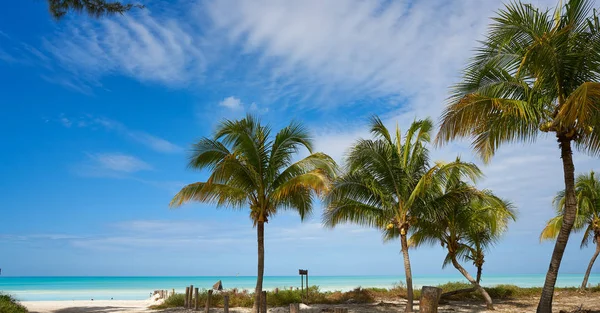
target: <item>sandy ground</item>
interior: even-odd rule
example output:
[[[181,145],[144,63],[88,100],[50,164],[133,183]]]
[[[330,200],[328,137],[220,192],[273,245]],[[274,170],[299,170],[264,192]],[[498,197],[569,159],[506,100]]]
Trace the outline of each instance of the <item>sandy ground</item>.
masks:
[[[153,302],[149,300],[134,300],[130,301],[120,300],[99,300],[94,301],[31,301],[22,303],[33,313],[132,313],[137,312],[176,313],[193,312],[192,310],[178,309],[171,309],[159,311],[146,309]],[[438,313],[453,313],[457,312],[470,313],[495,312],[504,313],[516,313],[535,312],[538,298],[529,299],[495,301],[495,311],[487,311],[484,304],[479,302],[453,301],[439,307]],[[371,313],[404,312],[404,301],[387,301],[373,304],[361,305],[357,304],[335,305],[312,305],[310,309],[301,311],[308,313],[333,312],[333,307],[344,307],[349,309],[349,313]],[[567,297],[555,296],[554,311],[566,310],[570,312],[581,307],[591,313],[600,313],[600,294],[591,294],[571,295]],[[247,308],[231,308],[230,313],[248,313],[252,310]],[[288,308],[271,308],[269,313],[289,313]],[[211,313],[223,313],[223,309],[211,309]],[[418,313],[418,305],[416,309]]]

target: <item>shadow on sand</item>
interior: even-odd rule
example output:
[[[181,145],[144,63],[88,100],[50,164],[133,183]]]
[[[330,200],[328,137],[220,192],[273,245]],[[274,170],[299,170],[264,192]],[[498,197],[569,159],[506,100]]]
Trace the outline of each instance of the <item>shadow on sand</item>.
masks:
[[[102,307],[73,307],[60,309],[52,311],[52,313],[83,313],[81,312],[90,313],[109,313],[122,312],[127,311],[132,309],[130,307],[108,306]],[[30,311],[30,313],[40,313],[35,311]]]

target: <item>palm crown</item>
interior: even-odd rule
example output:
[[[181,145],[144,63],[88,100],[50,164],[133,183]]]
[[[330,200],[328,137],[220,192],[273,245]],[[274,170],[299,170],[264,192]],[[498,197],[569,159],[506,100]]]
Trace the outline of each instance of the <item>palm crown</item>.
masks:
[[[462,82],[454,86],[448,105],[442,117],[442,123],[438,137],[439,142],[449,141],[457,137],[472,136],[474,149],[487,161],[502,143],[514,141],[533,141],[539,132],[554,132],[560,137],[575,141],[578,147],[593,154],[600,153],[600,94],[600,31],[600,25],[596,16],[590,20],[592,1],[570,0],[563,11],[560,6],[554,14],[520,3],[511,3],[494,18],[486,38],[465,70]]]
[[[281,130],[274,138],[270,138],[271,128],[262,125],[251,115],[239,121],[225,121],[218,128],[213,138],[203,138],[193,146],[193,153],[189,166],[195,169],[207,169],[211,172],[206,182],[199,182],[185,186],[171,201],[171,206],[178,206],[191,200],[214,203],[219,207],[224,206],[239,209],[249,206],[250,216],[255,224],[260,221],[265,222],[280,209],[297,211],[302,219],[312,212],[312,202],[314,193],[321,193],[328,190],[329,182],[335,173],[335,162],[324,153],[314,153],[296,162],[292,162],[294,156],[302,146],[312,153],[312,143],[307,131],[301,124],[293,123]]]

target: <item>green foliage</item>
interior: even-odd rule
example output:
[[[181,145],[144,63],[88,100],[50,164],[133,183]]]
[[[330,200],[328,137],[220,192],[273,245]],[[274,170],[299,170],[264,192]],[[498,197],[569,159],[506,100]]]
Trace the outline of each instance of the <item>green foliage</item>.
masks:
[[[312,153],[312,139],[306,128],[301,124],[292,122],[273,136],[269,125],[262,125],[257,118],[249,115],[240,120],[225,120],[218,127],[213,137],[201,138],[194,146],[188,167],[198,170],[208,170],[210,175],[205,182],[198,182],[186,186],[171,200],[170,207],[177,207],[191,201],[215,204],[219,208],[244,209],[249,207],[249,215],[255,225],[259,222],[266,222],[280,210],[296,211],[303,219],[312,213],[314,196],[328,191],[330,183],[336,172],[336,165],[332,158],[322,153]],[[294,156],[302,149],[307,150],[310,155],[294,163]]]
[[[454,282],[449,282],[436,286],[443,290],[443,292],[449,292],[458,290],[471,288],[474,287],[470,283],[462,281],[456,281]]]
[[[9,295],[5,294],[0,294],[0,312],[5,313],[27,313],[28,311],[25,307],[18,302],[15,298]]]
[[[595,243],[600,237],[600,180],[594,171],[587,174],[581,174],[576,177],[575,184],[575,190],[577,201],[577,208],[575,222],[572,229],[573,232],[584,231],[584,235],[580,247],[583,248],[591,241]],[[540,236],[540,240],[547,240],[556,238],[562,225],[565,207],[565,190],[558,192],[553,201],[557,215],[548,221]]]
[[[124,3],[126,4],[117,1],[97,0],[48,0],[49,11],[54,19],[58,20],[65,16],[70,11],[74,11],[79,13],[84,12],[90,16],[96,18],[107,15],[122,14],[134,8],[143,8],[144,6],[140,4]]]
[[[437,140],[441,143],[461,137],[473,138],[473,148],[486,162],[492,157],[501,144],[518,141],[532,142],[540,132],[553,132],[563,142],[574,141],[578,149],[594,155],[600,154],[600,85],[600,29],[593,0],[568,0],[563,7],[557,7],[555,11],[536,8],[525,1],[510,2],[495,16],[486,36],[469,64],[465,67],[462,81],[453,87],[453,92],[443,116]]]
[[[337,291],[320,291],[318,286],[312,286],[309,290],[308,303],[315,304],[344,304],[349,302],[356,303],[373,303],[379,301],[391,301],[406,297],[406,288],[400,283],[389,289],[385,288],[364,288],[358,287],[353,290],[345,292]],[[491,287],[484,287],[493,299],[515,299],[536,297],[540,295],[542,288],[538,287],[525,288],[512,285],[499,285]],[[234,289],[226,292],[215,292],[211,299],[213,307],[223,308],[223,295],[230,294],[229,307],[252,307],[254,301],[253,294],[245,290],[241,291]],[[301,303],[304,299],[301,290],[294,288],[293,290],[287,289],[281,289],[276,293],[272,291],[267,292],[267,303],[269,307],[285,307],[292,303]],[[184,303],[184,294],[177,294],[166,299],[163,304],[151,306],[150,309],[161,309],[183,307]],[[436,286],[447,292],[472,288],[470,283],[459,281],[446,283]],[[475,292],[465,292],[453,296],[447,299],[454,300],[482,300],[481,294]],[[556,288],[556,292],[571,293],[578,292],[577,288],[571,287],[567,288]],[[199,293],[200,304],[203,308],[207,297],[207,289]],[[589,292],[596,293],[600,292],[600,284],[588,289]],[[415,290],[415,299],[420,298],[420,290]],[[27,311],[13,311],[18,313]]]

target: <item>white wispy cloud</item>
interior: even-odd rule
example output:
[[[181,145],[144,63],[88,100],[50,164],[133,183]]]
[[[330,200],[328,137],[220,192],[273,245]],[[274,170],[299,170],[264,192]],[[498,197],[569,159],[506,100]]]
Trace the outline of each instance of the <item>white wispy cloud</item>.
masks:
[[[98,79],[108,75],[122,75],[134,78],[144,82],[153,82],[175,87],[185,86],[201,77],[205,66],[204,56],[200,48],[202,44],[190,29],[186,29],[187,23],[175,18],[153,15],[147,9],[138,13],[95,21],[77,21],[77,27],[66,27],[55,36],[44,42],[45,49],[65,68],[77,75]]]
[[[72,166],[71,170],[77,175],[84,177],[99,177],[122,178],[133,178],[129,175],[138,172],[152,169],[152,166],[137,157],[117,152],[118,153],[86,153],[86,160]]]
[[[140,171],[145,170],[149,170],[153,168],[147,163],[133,156],[120,153],[100,153],[98,154],[89,154],[88,156],[95,165],[102,169],[119,172],[131,173]]]
[[[241,100],[240,99],[233,96],[231,96],[224,99],[220,102],[219,101],[219,106],[224,107],[231,110],[238,111],[243,109],[243,104]]]
[[[128,139],[132,140],[158,152],[169,153],[175,153],[183,151],[181,147],[165,139],[155,136],[143,131],[135,130],[130,129],[121,122],[102,117],[97,117],[89,115],[74,118],[65,116],[64,114],[61,114],[58,119],[59,123],[66,127],[70,127],[74,125],[81,128],[101,128],[105,130],[114,132]]]
[[[249,221],[224,222],[191,220],[129,220],[105,226],[104,233],[86,233],[77,235],[65,234],[32,234],[24,235],[0,234],[0,241],[27,242],[35,242],[41,240],[59,240],[66,241],[76,247],[97,250],[118,250],[134,248],[171,249],[186,251],[191,247],[201,247],[218,246],[229,249],[237,247],[241,244],[252,248],[256,242],[256,231]],[[346,238],[352,238],[363,241],[379,237],[379,233],[373,230],[360,228],[356,226],[342,225],[334,231],[323,228],[319,221],[310,221],[305,223],[298,223],[294,225],[284,225],[275,222],[267,227],[268,235],[266,239],[267,245],[284,247],[291,242],[300,247],[313,244],[314,240],[327,241],[327,245],[345,244]],[[247,252],[255,253],[253,248]]]
[[[261,64],[268,64],[271,83],[302,93],[327,94],[338,99],[326,102],[342,106],[346,101],[358,98],[389,97],[393,100],[410,99],[408,105],[421,112],[426,112],[442,103],[448,86],[457,75],[459,68],[470,55],[477,39],[483,34],[493,11],[503,5],[497,1],[382,1],[321,1],[317,0],[291,1],[260,0],[251,2],[231,0],[209,2],[205,9],[215,28],[234,45],[241,45],[246,52],[256,54]],[[553,1],[539,1],[538,5],[554,5]]]

